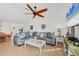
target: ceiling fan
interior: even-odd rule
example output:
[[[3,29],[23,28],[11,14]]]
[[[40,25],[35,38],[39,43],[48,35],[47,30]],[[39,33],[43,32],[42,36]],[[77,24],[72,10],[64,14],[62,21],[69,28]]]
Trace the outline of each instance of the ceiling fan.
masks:
[[[27,14],[33,14],[33,18],[35,18],[35,16],[38,16],[43,18],[44,16],[40,13],[43,13],[47,11],[49,9],[46,8],[36,11],[36,8],[38,7],[34,6],[35,11],[34,9],[33,11],[33,9],[28,3],[27,6],[30,10],[32,13],[24,13]],[[26,10],[28,10],[27,7]]]

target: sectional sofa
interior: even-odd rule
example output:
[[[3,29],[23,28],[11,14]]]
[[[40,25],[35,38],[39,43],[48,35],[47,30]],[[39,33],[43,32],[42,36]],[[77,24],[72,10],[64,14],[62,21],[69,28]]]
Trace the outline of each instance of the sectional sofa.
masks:
[[[16,36],[15,34],[13,41],[14,39],[14,44],[19,45],[23,45],[26,40],[33,39],[35,37],[37,37],[38,40],[45,40],[47,44],[56,45],[56,38],[54,34],[55,33],[45,32],[33,32],[27,31],[29,32],[16,33]]]

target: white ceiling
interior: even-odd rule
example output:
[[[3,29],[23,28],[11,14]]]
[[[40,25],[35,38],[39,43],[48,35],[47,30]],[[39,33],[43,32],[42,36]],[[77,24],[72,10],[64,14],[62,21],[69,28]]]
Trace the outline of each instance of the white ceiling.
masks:
[[[26,13],[31,11],[28,11],[24,8],[28,7],[26,5],[26,3],[3,3],[5,4],[1,3],[0,4],[0,15],[1,19],[7,21],[8,22],[19,23],[24,24],[28,23],[32,22],[30,23],[35,22],[42,22],[46,23],[44,22],[49,23],[55,25],[60,25],[60,26],[66,23],[66,21],[65,17],[69,7],[71,4],[67,3],[45,3],[31,4],[32,7],[37,6],[37,10],[44,8],[48,8],[48,11],[44,13],[45,17],[43,18],[41,18],[37,16],[37,17],[33,19],[32,16],[33,15],[26,15],[28,14],[24,15],[23,13],[27,12]]]

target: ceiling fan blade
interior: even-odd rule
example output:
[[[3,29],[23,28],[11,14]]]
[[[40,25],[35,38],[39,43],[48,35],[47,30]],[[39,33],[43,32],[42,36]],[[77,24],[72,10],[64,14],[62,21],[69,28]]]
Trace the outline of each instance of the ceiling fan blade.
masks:
[[[38,14],[44,12],[45,12],[49,9],[45,8],[43,9],[42,9],[36,12]]]
[[[32,13],[23,13],[26,14],[34,14]]]
[[[28,8],[34,13],[35,12],[31,7],[29,4],[27,4]]]
[[[36,15],[33,15],[33,17],[34,19]]]
[[[28,8],[24,8],[28,11],[30,10]]]
[[[35,15],[39,16],[43,18],[44,16],[38,13],[38,14]]]

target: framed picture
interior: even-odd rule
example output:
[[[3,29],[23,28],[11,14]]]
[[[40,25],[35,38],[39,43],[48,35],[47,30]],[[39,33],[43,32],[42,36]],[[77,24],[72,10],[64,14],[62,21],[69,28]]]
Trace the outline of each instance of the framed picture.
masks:
[[[33,25],[30,25],[30,30],[33,30]]]
[[[41,29],[45,29],[46,27],[45,23],[44,25],[43,23],[41,26]]]

